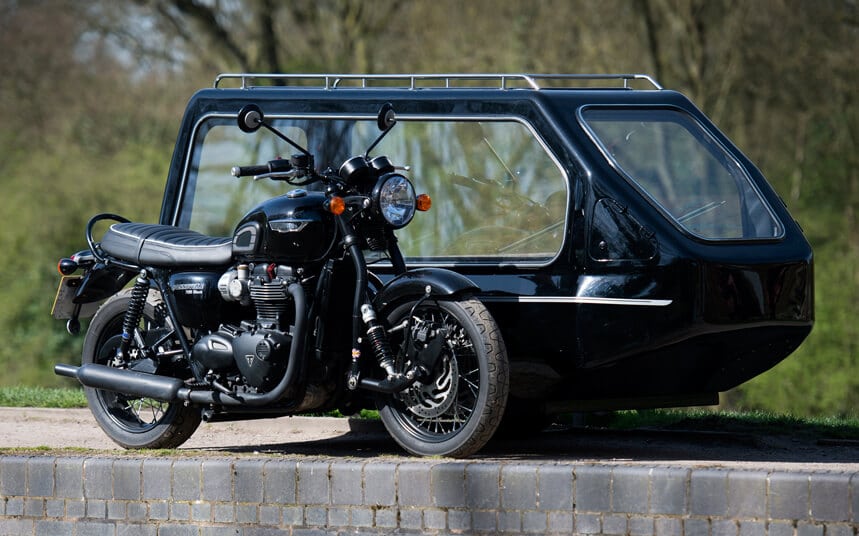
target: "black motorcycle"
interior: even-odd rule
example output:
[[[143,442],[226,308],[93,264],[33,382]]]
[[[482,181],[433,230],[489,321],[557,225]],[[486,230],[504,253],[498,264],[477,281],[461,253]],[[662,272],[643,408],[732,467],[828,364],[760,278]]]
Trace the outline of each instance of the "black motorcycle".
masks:
[[[479,450],[493,435],[505,410],[509,380],[506,350],[497,325],[483,304],[472,296],[479,289],[463,275],[437,268],[407,270],[394,231],[408,225],[417,211],[429,209],[430,197],[416,194],[412,184],[386,156],[369,157],[371,151],[397,123],[393,108],[386,103],[377,115],[380,134],[364,154],[347,159],[337,170],[316,171],[312,154],[267,122],[258,106],[250,104],[238,112],[238,128],[250,134],[263,127],[299,151],[290,158],[231,169],[234,176],[284,181],[294,188],[255,207],[240,220],[232,237],[211,237],[180,227],[135,223],[110,213],[92,217],[85,233],[90,248],[60,261],[58,268],[64,276],[54,308],[56,316],[66,316],[70,333],[80,332],[80,318],[102,300],[87,329],[81,367],[57,364],[54,371],[83,383],[91,411],[106,435],[125,448],[176,448],[190,437],[202,420],[226,420],[338,410],[347,415],[375,405],[388,432],[405,450],[418,455],[467,456]],[[387,254],[391,273],[384,279],[368,271],[366,253]],[[93,226],[103,220],[114,221],[99,243],[93,240]]]

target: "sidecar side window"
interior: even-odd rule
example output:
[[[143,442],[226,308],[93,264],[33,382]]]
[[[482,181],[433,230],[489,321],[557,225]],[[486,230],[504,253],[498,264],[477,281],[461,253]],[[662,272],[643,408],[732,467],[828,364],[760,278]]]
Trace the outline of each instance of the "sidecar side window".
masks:
[[[432,199],[432,209],[415,217],[411,224],[397,233],[401,249],[409,262],[469,263],[484,262],[545,263],[553,259],[561,250],[564,233],[568,195],[567,179],[559,165],[538,137],[526,124],[513,120],[483,121],[465,120],[431,121],[403,119],[374,153],[389,155],[412,168],[409,175],[419,193],[428,193]]]
[[[580,118],[611,164],[678,226],[696,237],[709,240],[743,240],[780,238],[783,233],[783,228],[741,164],[709,133],[687,113],[676,109],[659,107],[624,108],[590,107],[581,112]]]

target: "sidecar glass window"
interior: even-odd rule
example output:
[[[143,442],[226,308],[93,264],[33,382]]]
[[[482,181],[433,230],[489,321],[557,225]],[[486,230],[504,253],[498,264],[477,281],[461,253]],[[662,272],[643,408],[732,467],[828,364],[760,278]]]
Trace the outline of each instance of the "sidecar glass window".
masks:
[[[567,179],[555,160],[529,127],[515,120],[479,121],[469,120],[415,120],[403,117],[370,156],[386,154],[397,164],[410,166],[406,173],[419,193],[428,193],[432,199],[432,210],[417,214],[412,223],[397,232],[400,247],[409,262],[440,264],[515,262],[544,264],[561,252],[568,196]],[[189,161],[178,224],[212,236],[230,236],[241,217],[257,204],[295,188],[284,182],[232,177],[231,166],[258,164],[296,152],[264,128],[250,135],[240,131],[231,117],[208,117],[198,125]],[[337,168],[349,157],[363,153],[379,133],[374,119],[276,118],[268,117],[284,133],[314,154],[318,169]]]
[[[529,127],[515,120],[483,121],[416,121],[403,118],[373,153],[390,155],[394,160],[410,166],[409,175],[419,193],[428,193],[432,199],[432,210],[416,215],[411,224],[397,233],[400,246],[408,261],[415,262],[547,262],[557,255],[562,246],[567,203],[567,181],[560,167]],[[371,124],[363,124],[355,131],[362,143],[376,135]]]
[[[782,227],[742,166],[696,121],[680,110],[659,108],[594,108],[581,111],[581,117],[603,152],[616,168],[678,225],[697,237],[715,240],[770,239],[782,236]]]
[[[237,178],[231,175],[231,167],[238,165],[261,164],[276,158],[287,158],[296,151],[270,132],[262,129],[250,135],[238,130],[234,118],[215,117],[206,119],[200,124],[195,138],[180,210],[179,225],[212,236],[230,236],[241,217],[258,204],[295,188],[286,182],[266,180],[255,181],[250,177]],[[299,119],[273,119],[274,125],[295,142],[314,151],[317,162],[327,166],[329,162],[341,161],[348,156],[348,134],[352,122]]]

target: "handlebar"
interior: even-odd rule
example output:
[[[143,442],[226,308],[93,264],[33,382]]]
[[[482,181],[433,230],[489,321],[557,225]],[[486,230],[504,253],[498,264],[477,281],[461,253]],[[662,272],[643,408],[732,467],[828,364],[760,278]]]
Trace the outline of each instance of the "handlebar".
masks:
[[[267,164],[244,166],[236,166],[232,167],[231,172],[233,176],[237,177],[252,176],[256,176],[274,173],[283,173],[291,171],[293,168],[289,160],[283,159],[270,160]]]
[[[313,165],[313,157],[310,153],[294,154],[289,160],[277,158],[261,165],[235,166],[231,168],[231,174],[236,177],[253,176],[255,180],[264,179],[283,180],[295,186],[304,186],[319,181],[329,185],[337,184],[337,190],[343,189],[347,190],[356,188],[360,186],[367,187],[366,180],[372,177],[377,177],[399,169],[408,171],[410,166],[395,166],[387,156],[380,156],[368,161],[366,156],[356,156],[349,159],[341,166],[338,172],[334,172],[330,167],[321,173],[314,170]]]

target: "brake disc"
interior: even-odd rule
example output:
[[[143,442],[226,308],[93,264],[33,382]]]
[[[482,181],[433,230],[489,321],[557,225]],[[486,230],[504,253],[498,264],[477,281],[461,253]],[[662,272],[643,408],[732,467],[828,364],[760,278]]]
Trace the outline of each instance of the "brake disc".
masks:
[[[403,400],[410,411],[417,416],[424,418],[437,418],[443,415],[453,404],[457,397],[459,374],[456,357],[452,355],[445,355],[440,372],[431,383],[426,384],[418,382],[403,395]]]

